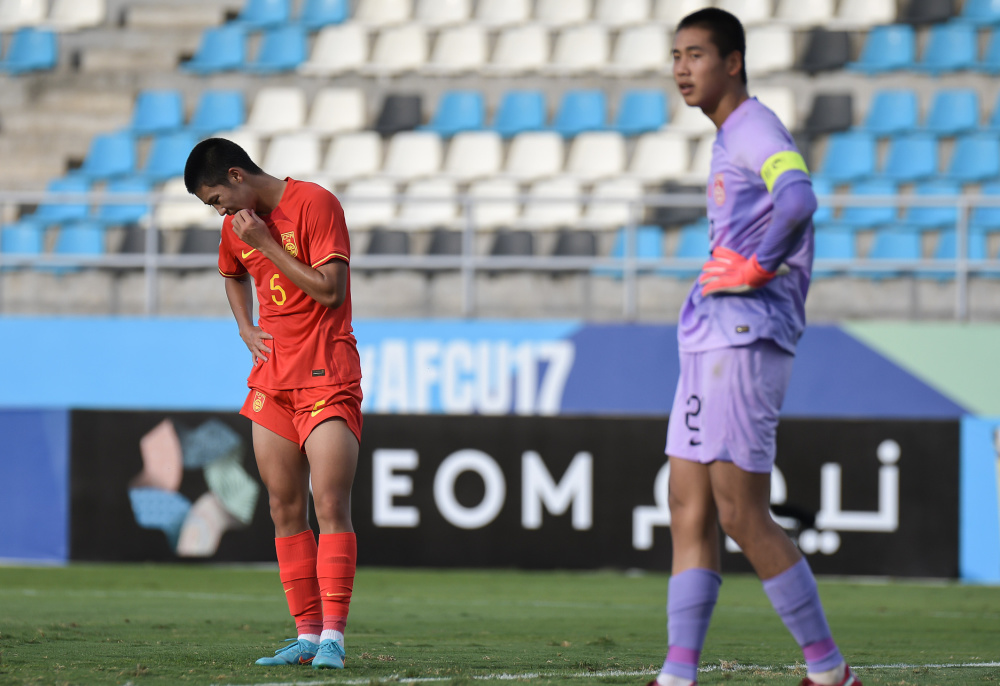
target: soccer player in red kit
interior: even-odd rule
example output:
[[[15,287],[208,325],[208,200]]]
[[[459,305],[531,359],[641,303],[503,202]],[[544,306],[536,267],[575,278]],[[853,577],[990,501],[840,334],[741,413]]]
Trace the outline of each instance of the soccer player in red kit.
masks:
[[[268,492],[280,577],[299,636],[273,655],[256,660],[261,665],[312,664],[313,668],[344,668],[344,635],[356,566],[356,541],[350,514],[350,495],[357,464],[362,423],[359,354],[352,334],[348,234],[341,205],[334,195],[317,185],[288,178],[282,180],[263,172],[236,143],[213,137],[199,143],[189,154],[185,170],[185,188],[224,216],[219,252],[219,270],[225,278],[226,295],[253,363],[248,380],[250,391],[240,412],[252,421],[253,444],[260,475]],[[307,518],[310,483],[320,532],[318,544]],[[259,306],[259,323],[253,321],[253,283]]]

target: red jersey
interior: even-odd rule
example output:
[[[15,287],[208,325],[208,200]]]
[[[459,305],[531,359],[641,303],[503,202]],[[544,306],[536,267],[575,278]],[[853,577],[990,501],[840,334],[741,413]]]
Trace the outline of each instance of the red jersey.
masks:
[[[232,215],[224,219],[219,250],[219,269],[223,276],[233,278],[249,273],[256,285],[260,327],[274,338],[266,344],[272,349],[267,362],[256,361],[248,379],[248,387],[277,390],[304,388],[358,382],[361,377],[360,362],[352,327],[350,274],[343,304],[335,309],[324,307],[300,289],[268,259],[239,239],[232,228]],[[349,237],[341,204],[332,193],[313,183],[286,179],[287,184],[278,206],[270,213],[259,215],[275,239],[293,257],[315,268],[335,259],[350,263]]]

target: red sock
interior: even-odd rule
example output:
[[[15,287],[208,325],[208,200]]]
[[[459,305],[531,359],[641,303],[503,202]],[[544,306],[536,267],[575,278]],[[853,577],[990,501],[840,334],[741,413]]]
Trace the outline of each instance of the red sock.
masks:
[[[323,629],[337,631],[343,633],[346,625],[356,569],[357,548],[355,533],[323,534],[319,535],[319,549],[316,569],[323,606]]]
[[[316,576],[317,545],[313,532],[308,530],[292,536],[275,538],[275,544],[279,568],[279,573],[290,612],[295,620],[298,634],[319,634],[323,626],[319,587]]]

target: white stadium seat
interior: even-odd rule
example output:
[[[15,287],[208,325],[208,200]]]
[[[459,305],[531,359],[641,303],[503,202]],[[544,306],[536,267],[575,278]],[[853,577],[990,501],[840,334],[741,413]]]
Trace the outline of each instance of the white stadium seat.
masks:
[[[785,26],[757,26],[746,31],[747,51],[746,72],[751,77],[790,70],[794,63],[793,31]]]
[[[557,133],[549,131],[541,132],[524,132],[514,136],[509,149],[504,174],[520,182],[525,183],[560,173],[563,167],[564,149],[564,139]]]
[[[485,30],[476,24],[471,23],[443,30],[437,38],[430,60],[423,69],[424,72],[434,74],[454,74],[477,71],[486,63],[488,51],[488,42]]]
[[[531,20],[531,0],[479,0],[475,16],[475,21],[489,28],[499,28],[521,24]]]
[[[517,227],[535,230],[554,229],[560,227],[578,225],[581,214],[580,194],[581,190],[580,185],[576,180],[566,177],[538,181],[529,189],[526,202],[521,217],[516,224]]]
[[[379,28],[402,23],[410,20],[412,13],[412,0],[359,0],[357,7],[352,18],[355,23],[372,28]]]
[[[686,16],[691,13],[700,9],[713,6],[712,0],[655,0],[654,13],[654,19],[665,24],[672,29]]]
[[[456,134],[451,140],[445,160],[443,175],[459,183],[468,183],[476,179],[494,175],[500,171],[502,161],[503,147],[501,136],[493,131],[468,131]]]
[[[341,183],[376,174],[382,167],[383,144],[380,135],[373,131],[361,131],[339,135],[332,140],[319,175],[334,183]]]
[[[591,183],[599,179],[621,174],[625,167],[625,138],[618,132],[607,131],[605,132],[585,132],[578,135],[571,144],[565,167],[566,174],[583,183]]]
[[[27,26],[36,26],[42,23],[46,17],[47,5],[47,0],[0,0],[0,30],[12,30]]]
[[[471,15],[471,0],[417,0],[417,5],[414,20],[430,28],[438,28],[467,22]]]
[[[318,34],[309,59],[297,68],[300,72],[307,75],[326,76],[358,71],[366,64],[369,51],[369,40],[367,30],[357,23],[346,23],[344,24],[324,27]]]
[[[718,0],[716,7],[729,12],[739,18],[741,22],[746,27],[770,22],[772,18],[773,0]]]
[[[590,19],[590,0],[536,0],[535,17],[537,22],[550,27],[562,27],[585,22]]]
[[[651,7],[650,0],[597,0],[595,11],[595,21],[609,28],[619,28],[644,23],[649,20]]]
[[[503,30],[498,37],[491,62],[483,67],[484,73],[501,75],[537,72],[547,64],[550,48],[549,32],[537,23]]]
[[[280,178],[288,176],[296,178],[303,178],[316,174],[320,168],[321,154],[320,140],[316,134],[309,132],[300,132],[280,134],[272,138],[261,166],[270,174]]]
[[[255,97],[245,128],[260,135],[269,135],[301,129],[305,123],[307,107],[305,93],[297,87],[268,86],[261,89]]]
[[[479,229],[491,229],[503,226],[511,226],[516,222],[520,214],[517,183],[510,179],[492,178],[475,182],[469,187],[468,194],[470,198],[483,201],[473,203],[471,210],[475,226]]]
[[[391,223],[396,216],[395,183],[385,179],[364,179],[351,182],[340,197],[348,229],[352,231]]]
[[[841,0],[837,13],[829,23],[827,28],[846,30],[866,30],[876,25],[896,23],[897,17],[897,9],[896,0]]]
[[[634,178],[644,184],[656,184],[668,180],[680,179],[687,171],[690,164],[690,145],[687,137],[678,133],[661,131],[643,134],[638,138],[626,173],[628,177]]]
[[[710,132],[715,132],[716,128],[713,122],[697,107],[689,107],[682,99],[677,97],[678,104],[675,112],[668,125],[669,130],[685,134],[691,137],[698,136]]]
[[[585,228],[602,229],[616,228],[640,220],[644,209],[635,202],[643,197],[643,189],[639,180],[627,178],[617,178],[603,181],[595,185],[591,193],[592,199],[587,205],[581,218],[580,225]]]
[[[389,141],[386,157],[381,175],[400,182],[407,182],[414,179],[435,174],[441,169],[443,142],[438,134],[427,131],[408,131],[395,134]]]
[[[221,226],[222,218],[213,208],[204,204],[195,197],[187,192],[183,177],[168,179],[161,192],[172,199],[162,201],[156,206],[153,213],[153,223],[157,228],[167,230],[178,230],[193,226],[207,228],[217,228]]]
[[[263,157],[262,153],[263,149],[261,143],[259,135],[254,131],[244,128],[231,131],[221,132],[214,133],[213,137],[220,137],[231,141],[242,147],[249,157],[257,164],[261,164]]]
[[[608,62],[609,48],[610,43],[607,30],[599,25],[589,24],[563,30],[558,36],[550,64],[542,70],[550,74],[567,74],[597,71]]]
[[[699,185],[707,183],[710,172],[712,151],[716,135],[714,134],[707,134],[698,141],[694,155],[689,170],[681,179],[687,183]]]
[[[408,24],[403,26],[387,28],[381,31],[376,38],[370,62],[361,69],[361,73],[378,76],[387,76],[419,70],[426,63],[428,52],[428,38],[426,30],[417,24]]]
[[[790,88],[778,86],[769,86],[767,87],[753,88],[751,94],[775,113],[789,131],[794,130],[797,126],[798,120],[794,93]]]
[[[311,108],[306,126],[308,130],[324,136],[328,136],[345,132],[358,131],[365,128],[367,117],[367,105],[363,91],[359,88],[325,88],[317,93]]]
[[[775,21],[798,28],[804,28],[828,24],[834,16],[834,0],[777,0],[777,7],[775,13]]]
[[[409,230],[427,229],[436,226],[449,226],[454,224],[458,213],[455,184],[445,179],[433,178],[413,182],[404,192],[398,216],[393,222],[394,226]]]
[[[106,0],[53,0],[48,19],[48,23],[57,31],[73,31],[97,26],[104,23],[107,15]]]
[[[602,67],[602,72],[612,75],[627,75],[662,72],[670,69],[670,46],[668,31],[660,24],[647,24],[623,29],[616,40],[610,61]]]

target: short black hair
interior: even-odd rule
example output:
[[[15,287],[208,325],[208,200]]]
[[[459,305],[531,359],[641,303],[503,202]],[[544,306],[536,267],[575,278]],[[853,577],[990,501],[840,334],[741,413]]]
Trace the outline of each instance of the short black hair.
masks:
[[[198,143],[189,154],[185,166],[184,179],[187,192],[194,194],[200,188],[206,186],[230,185],[228,174],[229,168],[238,167],[253,175],[263,174],[263,170],[253,161],[242,147],[232,141],[221,138],[209,138]]]
[[[724,10],[716,8],[706,8],[692,13],[682,19],[677,28],[678,33],[681,29],[697,27],[707,29],[710,33],[712,42],[716,45],[721,57],[725,58],[734,51],[738,51],[742,59],[741,78],[743,83],[747,84],[747,76],[745,64],[746,58],[746,41],[744,28],[739,19],[734,15]]]

